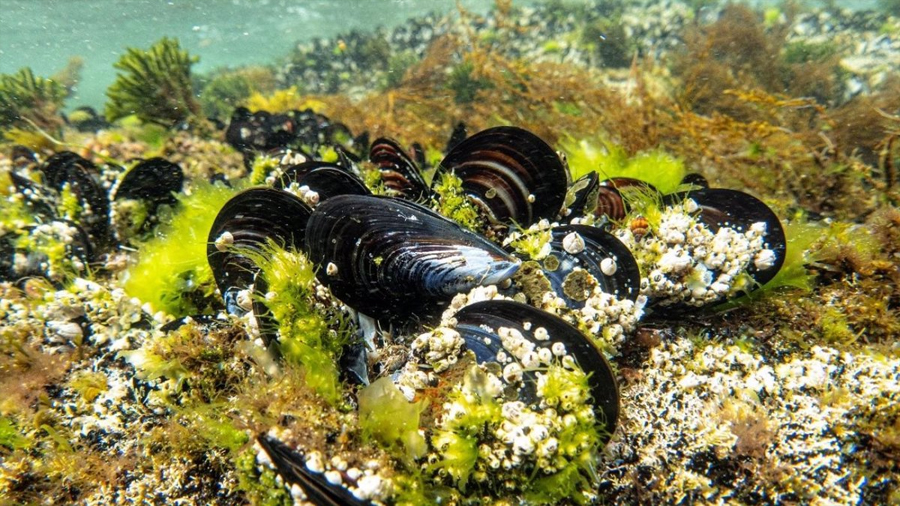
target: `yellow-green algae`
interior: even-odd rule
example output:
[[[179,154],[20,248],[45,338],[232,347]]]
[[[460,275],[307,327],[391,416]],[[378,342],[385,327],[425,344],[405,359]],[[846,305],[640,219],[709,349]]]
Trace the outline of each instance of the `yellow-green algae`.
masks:
[[[601,180],[609,178],[620,177],[632,178],[647,182],[664,194],[675,192],[678,188],[687,172],[684,162],[676,157],[660,149],[646,150],[629,157],[624,147],[606,140],[580,139],[567,138],[560,141],[560,149],[566,154],[573,181],[591,172],[597,172]]]
[[[207,260],[207,236],[215,218],[222,206],[235,194],[236,190],[222,185],[199,182],[192,187],[189,194],[178,196],[180,206],[170,222],[160,226],[153,238],[140,245],[138,262],[127,271],[124,287],[129,294],[150,305],[154,311],[160,311],[177,317],[200,313],[207,308],[202,302],[198,303],[191,294],[197,292],[201,294],[200,301],[212,295],[215,287]]]
[[[343,396],[337,363],[343,347],[350,342],[349,330],[338,312],[326,316],[317,310],[313,283],[315,275],[312,265],[303,253],[269,244],[263,255],[250,255],[260,268],[268,286],[268,292],[264,294],[266,306],[277,323],[278,339],[278,348],[286,361],[304,365],[306,373],[305,378],[308,385],[332,404],[338,404]]]

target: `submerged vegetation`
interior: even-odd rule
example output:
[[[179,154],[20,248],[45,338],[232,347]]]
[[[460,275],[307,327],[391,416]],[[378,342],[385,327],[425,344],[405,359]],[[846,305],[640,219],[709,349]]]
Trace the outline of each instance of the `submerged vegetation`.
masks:
[[[293,52],[286,68],[248,67],[191,75],[196,59],[167,37],[146,50],[130,49],[116,65],[120,75],[109,91],[108,132],[76,132],[62,117],[66,82],[34,76],[29,68],[0,78],[0,128],[8,138],[0,147],[0,237],[4,275],[0,293],[0,502],[107,502],[155,497],[168,502],[292,504],[292,491],[260,458],[257,436],[267,434],[303,448],[330,448],[353,461],[322,464],[359,470],[391,469],[398,504],[460,499],[460,491],[485,502],[512,490],[528,503],[639,502],[898,502],[900,445],[897,337],[900,333],[900,92],[897,75],[868,80],[846,68],[847,40],[798,37],[793,27],[806,14],[792,3],[762,13],[736,3],[713,10],[712,2],[689,2],[676,48],[659,59],[647,50],[626,9],[602,5],[597,15],[564,1],[549,3],[541,18],[570,29],[550,42],[509,2],[498,2],[490,22],[462,10],[459,30],[438,29],[425,47],[393,48],[385,32],[345,34],[332,43]],[[573,180],[587,174],[641,179],[667,194],[683,188],[684,175],[698,172],[714,186],[740,189],[760,197],[782,217],[787,238],[786,264],[763,288],[715,310],[680,313],[662,328],[640,327],[615,345],[603,344],[622,389],[622,420],[605,452],[603,425],[571,413],[568,430],[554,436],[571,451],[545,476],[531,460],[503,485],[487,480],[491,451],[502,451],[503,406],[485,393],[490,380],[483,370],[462,361],[412,401],[381,369],[370,386],[353,384],[341,360],[361,339],[349,317],[316,288],[314,267],[303,253],[272,243],[254,260],[268,289],[249,296],[269,309],[262,319],[224,315],[207,259],[207,236],[218,211],[241,188],[266,183],[292,153],[277,150],[247,163],[201,117],[226,121],[237,107],[277,114],[308,110],[321,132],[337,121],[350,132],[397,138],[403,147],[420,142],[426,166],[435,168],[454,126],[462,120],[470,133],[496,125],[517,125],[534,132],[566,156]],[[162,156],[180,163],[190,178],[184,192],[151,230],[77,268],[63,241],[30,230],[40,211],[23,203],[11,174],[26,175],[33,184],[47,177],[13,140],[31,139],[39,160],[63,145],[102,165],[90,175],[109,186],[116,167],[138,157]],[[438,211],[469,229],[483,231],[487,225],[451,171],[434,181]],[[588,375],[553,364],[545,367],[541,395],[555,407],[565,391],[586,403]],[[522,271],[547,263],[547,228],[518,234],[510,245],[529,258]],[[44,256],[46,277],[6,278],[15,250]],[[628,228],[659,225],[659,203],[637,195]],[[72,184],[60,190],[54,211],[76,222],[84,210]],[[306,136],[298,152],[339,154]],[[299,69],[315,69],[322,85],[288,77]],[[365,161],[360,168],[384,192],[385,180]],[[540,40],[539,49],[517,50],[514,41]],[[371,65],[358,73],[340,70],[357,60]],[[266,340],[273,331],[282,336],[273,347]],[[393,354],[398,342],[379,343]],[[366,144],[351,148],[365,159]],[[451,408],[462,415],[441,418]],[[864,92],[851,88],[866,79]]]
[[[106,118],[112,121],[128,116],[134,115],[143,122],[171,127],[201,113],[200,106],[194,95],[191,80],[191,66],[199,60],[182,49],[177,39],[163,38],[146,50],[131,48],[114,64],[115,68],[120,71],[116,80],[107,91],[109,99],[106,108]]]

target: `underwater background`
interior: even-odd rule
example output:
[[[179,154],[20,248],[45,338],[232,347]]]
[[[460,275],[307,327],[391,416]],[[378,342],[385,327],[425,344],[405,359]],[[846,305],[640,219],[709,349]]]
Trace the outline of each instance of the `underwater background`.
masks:
[[[900,1],[514,0],[1,1],[0,18],[0,504],[900,504]]]

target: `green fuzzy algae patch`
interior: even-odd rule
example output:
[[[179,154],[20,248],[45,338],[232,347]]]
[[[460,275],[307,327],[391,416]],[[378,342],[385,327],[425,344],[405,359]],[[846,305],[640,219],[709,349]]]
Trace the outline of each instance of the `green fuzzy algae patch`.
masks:
[[[304,365],[306,382],[309,386],[333,405],[340,403],[342,392],[337,361],[342,349],[349,341],[349,334],[344,323],[338,314],[328,315],[317,310],[314,289],[315,276],[312,265],[302,253],[291,250],[284,250],[271,243],[261,255],[250,255],[260,268],[268,286],[268,291],[265,295],[265,302],[277,324],[279,350],[287,362]]]
[[[189,196],[179,196],[179,210],[170,223],[163,225],[154,238],[140,245],[138,263],[128,271],[124,286],[129,295],[149,304],[154,311],[161,311],[176,317],[202,312],[206,308],[187,295],[198,290],[205,296],[211,295],[215,288],[206,257],[207,236],[218,212],[237,190],[220,185],[198,183]]]
[[[359,392],[359,421],[364,437],[369,440],[373,439],[377,441],[385,448],[403,456],[410,460],[422,457],[428,449],[425,439],[419,432],[420,415],[425,407],[423,402],[410,403],[389,378],[383,377]]]
[[[560,149],[566,154],[573,181],[591,172],[597,172],[601,179],[624,177],[637,179],[648,182],[665,195],[677,191],[683,178],[687,172],[683,161],[661,150],[645,151],[629,157],[624,148],[608,141],[578,140],[570,138],[560,142]]]

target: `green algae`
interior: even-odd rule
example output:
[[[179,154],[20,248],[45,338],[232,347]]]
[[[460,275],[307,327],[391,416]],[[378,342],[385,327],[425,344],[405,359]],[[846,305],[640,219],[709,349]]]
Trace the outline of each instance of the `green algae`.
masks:
[[[278,339],[278,348],[286,361],[302,365],[306,372],[305,380],[310,387],[334,406],[341,401],[342,391],[337,362],[343,348],[350,340],[349,332],[341,316],[336,313],[327,316],[315,308],[316,302],[313,284],[315,275],[311,262],[300,252],[282,249],[270,243],[265,254],[250,256],[260,268],[268,286],[268,292],[265,296],[265,303],[277,323]]]
[[[440,214],[454,221],[462,227],[475,231],[481,231],[485,225],[484,219],[465,194],[462,185],[462,180],[450,171],[442,173],[441,180],[433,188],[436,195],[434,210]]]
[[[200,106],[194,96],[191,80],[191,66],[200,60],[181,48],[178,40],[164,37],[145,50],[130,48],[113,66],[120,71],[116,80],[107,90],[108,102],[106,106],[106,116],[110,122],[133,114],[143,122],[160,125],[168,128],[200,114]]]
[[[424,407],[424,402],[409,402],[389,378],[383,377],[358,392],[359,413],[359,424],[365,439],[374,439],[394,454],[403,457],[408,463],[423,456],[427,450],[426,440],[419,432],[420,415]]]
[[[660,149],[644,151],[629,157],[624,147],[606,140],[576,139],[570,137],[560,141],[560,149],[566,154],[573,181],[591,172],[597,172],[601,179],[620,177],[632,178],[647,182],[664,194],[677,191],[687,170],[683,161]]]
[[[154,311],[161,311],[176,317],[197,314],[206,310],[208,301],[216,288],[206,258],[207,236],[215,218],[221,208],[237,191],[224,186],[197,182],[189,194],[179,196],[179,207],[171,221],[160,226],[154,237],[140,245],[138,263],[128,270],[124,286],[127,293],[149,304]]]

